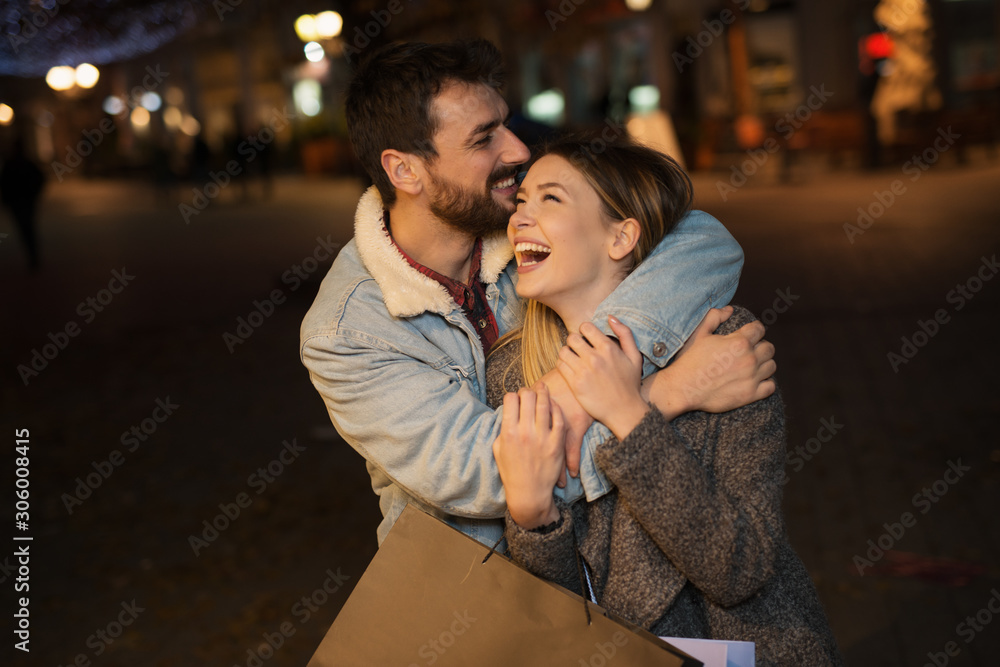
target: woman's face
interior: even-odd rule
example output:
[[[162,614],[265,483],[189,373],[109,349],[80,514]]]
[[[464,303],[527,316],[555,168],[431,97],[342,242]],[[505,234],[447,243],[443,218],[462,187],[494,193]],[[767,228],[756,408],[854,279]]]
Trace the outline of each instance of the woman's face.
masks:
[[[517,292],[521,297],[534,299],[550,307],[566,319],[560,308],[595,308],[621,281],[621,270],[618,262],[609,254],[617,230],[616,225],[604,215],[600,198],[581,173],[563,158],[553,154],[541,158],[531,167],[516,194],[516,209],[508,224],[508,238],[514,247],[519,273]]]

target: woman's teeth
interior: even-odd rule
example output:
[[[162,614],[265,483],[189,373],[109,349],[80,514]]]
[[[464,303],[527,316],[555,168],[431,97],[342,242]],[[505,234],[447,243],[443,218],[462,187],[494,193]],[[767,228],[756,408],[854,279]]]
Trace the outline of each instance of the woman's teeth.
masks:
[[[515,251],[518,255],[520,259],[519,266],[528,266],[537,264],[544,260],[551,253],[551,249],[534,243],[526,242],[522,242],[515,245]]]

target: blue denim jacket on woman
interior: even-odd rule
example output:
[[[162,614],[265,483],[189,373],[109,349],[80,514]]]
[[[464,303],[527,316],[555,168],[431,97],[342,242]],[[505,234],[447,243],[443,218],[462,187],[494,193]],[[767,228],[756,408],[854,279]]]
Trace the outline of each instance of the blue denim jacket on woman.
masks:
[[[493,410],[486,405],[485,357],[476,331],[441,285],[412,268],[394,248],[382,222],[383,208],[377,190],[371,188],[360,199],[355,220],[355,237],[339,253],[302,324],[300,354],[339,434],[365,458],[384,518],[377,531],[380,544],[407,503],[414,504],[483,543],[492,544],[503,534],[504,492],[491,451],[499,431],[503,409]],[[743,260],[742,249],[719,221],[703,212],[692,211],[599,307],[593,322],[608,334],[607,316],[612,313],[631,328],[646,359],[646,373],[666,365],[710,308],[727,305],[736,290]],[[481,277],[501,335],[520,324],[521,306],[515,291],[517,276],[512,249],[504,234],[484,238]],[[579,476],[557,493],[568,501],[601,497],[611,487],[594,463],[595,448],[611,434],[603,425],[594,424],[584,439]]]

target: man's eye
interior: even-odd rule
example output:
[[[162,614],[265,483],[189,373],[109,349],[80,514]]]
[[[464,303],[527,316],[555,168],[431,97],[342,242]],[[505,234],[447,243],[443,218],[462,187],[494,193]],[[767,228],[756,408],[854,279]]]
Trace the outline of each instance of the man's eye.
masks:
[[[485,136],[482,140],[477,141],[475,145],[479,146],[483,146],[487,145],[491,142],[493,138],[492,134]]]

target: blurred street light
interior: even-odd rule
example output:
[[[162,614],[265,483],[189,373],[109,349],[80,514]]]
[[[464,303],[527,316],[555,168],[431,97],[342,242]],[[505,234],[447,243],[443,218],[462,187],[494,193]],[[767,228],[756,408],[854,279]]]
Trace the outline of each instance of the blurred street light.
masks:
[[[82,63],[75,68],[70,66],[58,66],[50,68],[46,76],[46,82],[54,91],[77,93],[81,91],[93,88],[99,80],[100,74],[98,68],[88,63]]]
[[[159,110],[162,104],[161,97],[156,92],[148,91],[142,95],[140,102],[141,106],[152,112]]]
[[[164,112],[163,117],[165,125],[170,129],[175,130],[180,129],[184,119],[181,111],[178,107],[170,106]]]
[[[201,130],[201,124],[192,116],[188,115],[184,116],[180,128],[183,133],[188,136],[193,137],[197,136]]]
[[[316,23],[316,19],[313,15],[307,14],[299,17],[295,22],[294,27],[297,34],[301,41],[306,42],[316,41],[320,36]]]
[[[332,38],[338,36],[341,32],[343,25],[343,20],[340,14],[334,11],[323,11],[315,17],[315,23],[319,36],[326,39]]]
[[[626,0],[626,5],[630,10],[635,11],[644,11],[650,7],[652,0]]]
[[[325,52],[322,46],[318,42],[310,41],[304,47],[304,52],[307,59],[312,62],[320,62],[325,56]]]
[[[132,124],[138,129],[147,127],[150,121],[150,115],[147,109],[140,106],[133,109],[130,116]]]
[[[293,97],[296,108],[307,116],[312,117],[318,115],[322,110],[322,89],[320,85],[317,81],[310,79],[301,79],[294,84],[293,91]]]
[[[562,91],[551,89],[533,96],[529,99],[526,106],[527,115],[530,119],[555,126],[562,123],[565,106],[565,99]]]
[[[74,68],[67,66],[57,66],[50,69],[46,76],[46,82],[54,91],[67,91],[75,85],[76,75]]]
[[[628,94],[629,101],[633,112],[638,113],[644,113],[654,111],[659,108],[660,94],[659,90],[656,86],[650,85],[643,85],[632,88]]]
[[[114,116],[122,113],[125,108],[124,102],[118,96],[108,96],[104,101],[101,108],[108,114]]]
[[[99,79],[100,74],[98,69],[94,66],[88,63],[82,63],[75,70],[75,82],[77,86],[85,89],[89,89],[95,86]]]

